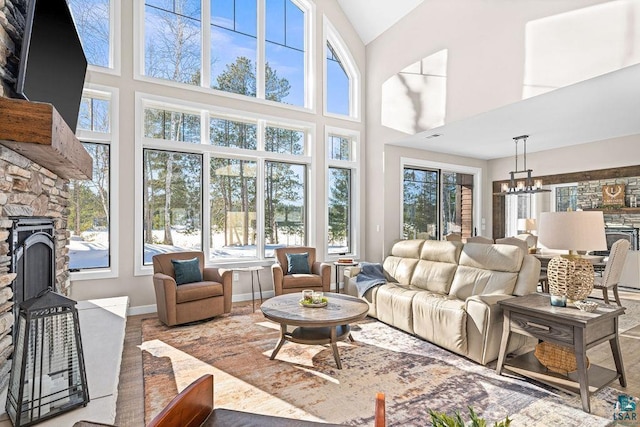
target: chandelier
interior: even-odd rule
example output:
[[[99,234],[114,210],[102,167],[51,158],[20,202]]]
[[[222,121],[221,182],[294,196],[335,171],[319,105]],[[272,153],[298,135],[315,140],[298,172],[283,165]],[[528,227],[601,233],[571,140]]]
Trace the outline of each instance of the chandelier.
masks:
[[[544,189],[542,187],[542,179],[532,179],[532,169],[528,169],[526,159],[527,154],[526,145],[527,139],[530,135],[522,135],[513,138],[516,144],[515,159],[515,170],[509,172],[510,176],[509,182],[501,183],[501,193],[494,193],[497,195],[510,195],[527,194],[543,192],[549,192],[552,190]],[[523,169],[519,170],[518,153],[518,147],[521,140],[523,143]],[[516,179],[516,175],[526,174],[525,178]]]

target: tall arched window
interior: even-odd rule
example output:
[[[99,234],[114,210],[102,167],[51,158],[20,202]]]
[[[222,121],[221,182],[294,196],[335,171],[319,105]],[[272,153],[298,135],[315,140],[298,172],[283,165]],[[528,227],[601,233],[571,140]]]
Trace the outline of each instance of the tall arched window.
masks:
[[[347,116],[359,119],[360,101],[360,74],[350,53],[337,31],[325,17],[324,21],[325,49],[324,72],[324,108],[325,114],[332,115]]]

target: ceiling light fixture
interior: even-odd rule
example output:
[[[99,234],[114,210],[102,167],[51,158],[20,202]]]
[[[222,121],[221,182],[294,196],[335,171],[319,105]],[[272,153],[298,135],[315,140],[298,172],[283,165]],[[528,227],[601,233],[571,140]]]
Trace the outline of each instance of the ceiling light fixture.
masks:
[[[515,170],[509,172],[510,176],[509,182],[501,184],[501,193],[494,193],[497,195],[509,195],[528,194],[542,192],[549,192],[552,190],[544,189],[542,187],[542,180],[532,178],[532,169],[528,169],[526,159],[527,154],[526,143],[529,135],[522,135],[513,138],[516,144],[515,159]],[[518,146],[521,139],[523,142],[523,170],[518,169]],[[520,174],[526,174],[526,178],[522,180],[517,180],[515,176]]]

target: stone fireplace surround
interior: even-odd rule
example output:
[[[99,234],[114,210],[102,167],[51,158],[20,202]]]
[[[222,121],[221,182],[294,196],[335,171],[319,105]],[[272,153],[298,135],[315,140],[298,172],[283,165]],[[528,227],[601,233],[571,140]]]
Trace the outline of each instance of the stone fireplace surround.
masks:
[[[4,147],[0,147],[0,389],[4,388],[8,382],[11,365],[10,357],[13,351],[11,329],[14,323],[14,317],[12,313],[13,301],[13,293],[10,285],[16,277],[15,273],[9,273],[11,261],[8,241],[13,223],[10,217],[45,217],[53,219],[55,231],[56,275],[56,289],[63,294],[68,294],[69,279],[68,264],[68,239],[67,224],[69,197],[67,186],[68,181],[59,177],[54,173]]]
[[[68,240],[67,221],[69,213],[68,178],[91,178],[91,158],[51,105],[25,102],[10,102],[5,98],[15,98],[13,89],[16,80],[25,19],[27,0],[0,0],[0,117],[0,201],[0,390],[6,387],[9,377],[13,347],[11,330],[14,324],[12,283],[16,275],[10,272],[11,257],[8,241],[13,217],[45,217],[53,220],[55,244],[55,285],[58,292],[68,296],[69,291]]]

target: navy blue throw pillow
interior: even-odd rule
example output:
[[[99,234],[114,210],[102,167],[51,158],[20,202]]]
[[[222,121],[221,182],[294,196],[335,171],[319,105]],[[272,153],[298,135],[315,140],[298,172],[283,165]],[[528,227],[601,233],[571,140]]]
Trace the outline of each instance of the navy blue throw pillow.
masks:
[[[171,260],[175,271],[175,276],[176,284],[179,285],[196,282],[202,281],[202,275],[199,266],[199,261],[197,257],[196,258],[185,260]]]
[[[308,253],[307,252],[303,253],[286,253],[287,258],[288,266],[287,274],[309,274],[310,272],[308,260]]]

